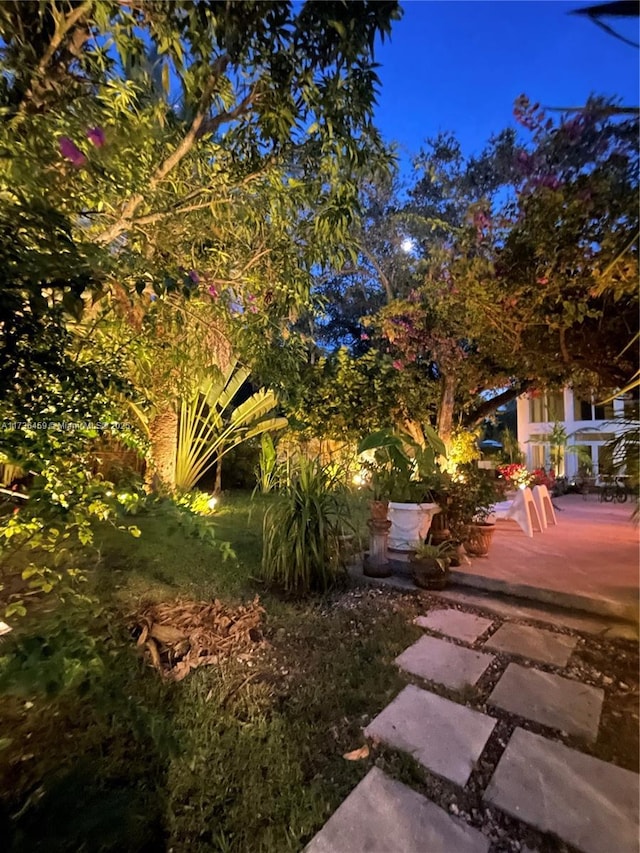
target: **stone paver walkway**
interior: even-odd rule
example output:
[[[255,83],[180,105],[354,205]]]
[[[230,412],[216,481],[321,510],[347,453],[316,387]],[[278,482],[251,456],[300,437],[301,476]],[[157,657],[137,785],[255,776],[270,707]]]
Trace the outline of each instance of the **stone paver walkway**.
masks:
[[[548,833],[584,853],[640,853],[638,803],[640,795],[639,775],[518,727],[511,736],[487,785],[474,789],[487,803],[542,833]],[[490,845],[485,836],[406,786],[373,767],[305,849],[310,853],[487,853]],[[365,736],[411,755],[428,771],[464,789],[485,748],[496,750],[496,718],[410,684],[365,728]],[[597,738],[604,693],[597,687],[510,661],[490,695],[487,703],[537,723],[592,741]],[[396,663],[409,674],[455,689],[476,683],[495,657],[433,636],[424,636],[396,658]],[[576,646],[576,639],[554,632],[505,622],[483,645],[504,654],[564,668]],[[439,609],[414,621],[423,628],[472,644],[490,630],[493,621],[451,609]]]
[[[489,698],[490,704],[546,726],[591,740],[596,741],[604,694],[603,690],[571,679],[510,663]]]
[[[577,638],[530,626],[504,623],[490,638],[485,644],[486,648],[494,651],[505,652],[510,654],[561,667],[566,665],[577,643]]]
[[[427,616],[416,617],[415,623],[420,627],[464,641],[473,643],[492,626],[492,620],[453,609],[432,610]]]
[[[306,848],[306,853],[391,853],[487,853],[490,843],[481,833],[456,819],[421,795],[374,767],[356,787]]]
[[[543,832],[551,832],[586,853],[638,853],[638,807],[640,792],[637,774],[584,754],[517,727],[508,744],[485,794],[485,799],[511,815],[525,821]]]
[[[368,725],[364,732],[366,737],[380,740],[389,745],[408,753],[430,771],[461,786],[465,785],[495,725],[496,719],[410,684]]]
[[[475,684],[494,659],[493,655],[474,651],[434,637],[424,636],[396,658],[396,664],[406,671],[421,678],[441,684],[452,689],[458,689]]]

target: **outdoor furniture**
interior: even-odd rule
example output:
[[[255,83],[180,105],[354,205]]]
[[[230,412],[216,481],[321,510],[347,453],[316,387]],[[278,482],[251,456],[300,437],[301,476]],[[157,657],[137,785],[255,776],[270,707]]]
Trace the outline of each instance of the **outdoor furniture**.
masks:
[[[520,489],[513,500],[498,503],[494,505],[493,512],[497,520],[512,520],[517,522],[528,537],[533,538],[533,531],[542,532],[543,528],[533,495],[530,488]]]
[[[538,485],[533,488],[533,496],[541,524],[544,529],[548,526],[557,524],[555,513],[549,493],[546,485]]]

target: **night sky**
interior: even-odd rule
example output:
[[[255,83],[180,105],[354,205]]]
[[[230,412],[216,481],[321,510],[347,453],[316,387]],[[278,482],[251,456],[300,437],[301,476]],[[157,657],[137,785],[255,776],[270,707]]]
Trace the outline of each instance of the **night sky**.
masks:
[[[375,51],[382,83],[376,119],[385,139],[397,141],[405,164],[427,138],[442,130],[456,132],[467,155],[479,151],[490,135],[513,123],[512,102],[522,92],[541,104],[552,106],[582,105],[591,93],[618,97],[623,104],[637,106],[640,100],[638,64],[640,52],[603,31],[588,19],[566,13],[589,4],[589,0],[574,2],[508,0],[504,2],[405,0],[403,20],[394,24],[391,39]],[[609,20],[605,21],[634,41],[638,42],[638,19]]]

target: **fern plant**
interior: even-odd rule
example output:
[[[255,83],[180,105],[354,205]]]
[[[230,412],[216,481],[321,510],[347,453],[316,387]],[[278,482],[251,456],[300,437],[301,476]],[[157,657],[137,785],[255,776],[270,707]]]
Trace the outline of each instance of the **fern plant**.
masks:
[[[314,591],[324,592],[336,583],[346,573],[341,557],[341,537],[354,530],[350,518],[346,491],[337,478],[316,460],[301,459],[299,468],[278,502],[270,507],[264,517],[262,575],[265,580],[293,593],[304,594]]]
[[[226,453],[239,444],[270,430],[277,430],[287,426],[287,419],[283,417],[265,417],[277,407],[277,398],[271,390],[261,389],[235,408],[232,403],[251,372],[245,367],[237,367],[237,363],[233,363],[221,378],[207,378],[191,398],[181,401],[176,467],[176,487],[185,491],[191,490],[202,476],[210,470]]]

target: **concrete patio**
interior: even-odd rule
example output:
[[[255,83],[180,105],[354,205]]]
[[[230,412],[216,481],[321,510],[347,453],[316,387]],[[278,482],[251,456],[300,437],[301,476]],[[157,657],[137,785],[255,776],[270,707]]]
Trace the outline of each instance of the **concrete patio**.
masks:
[[[528,538],[514,521],[498,521],[488,557],[471,559],[470,563],[452,572],[452,581],[457,584],[628,619],[637,619],[639,587],[639,528],[631,519],[634,503],[618,504],[600,503],[594,495],[587,500],[578,495],[566,495],[555,500],[557,524]]]

